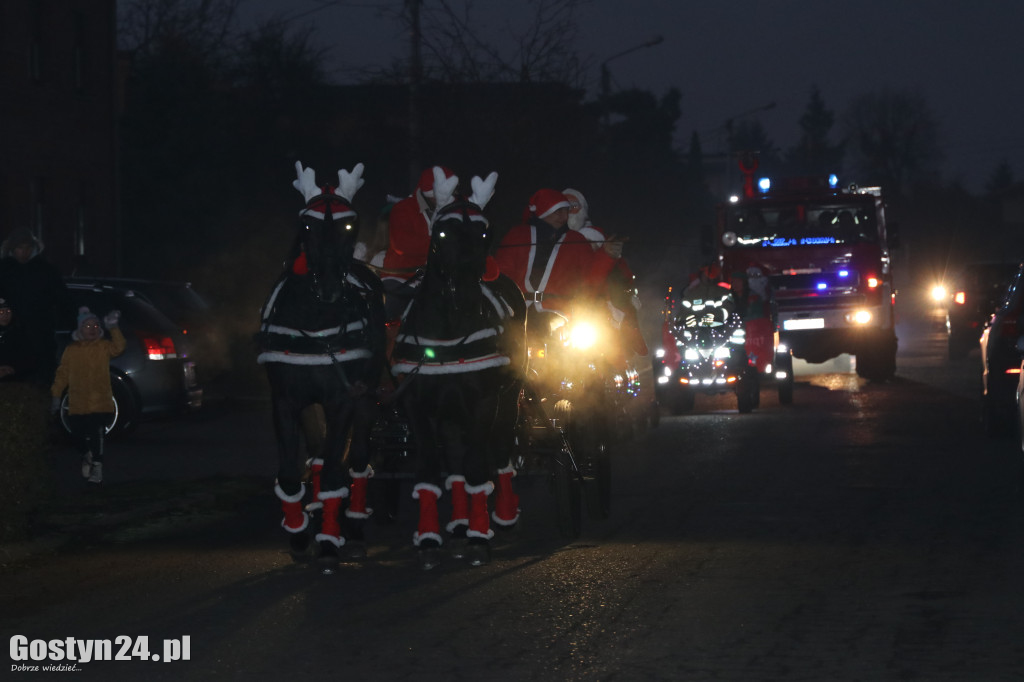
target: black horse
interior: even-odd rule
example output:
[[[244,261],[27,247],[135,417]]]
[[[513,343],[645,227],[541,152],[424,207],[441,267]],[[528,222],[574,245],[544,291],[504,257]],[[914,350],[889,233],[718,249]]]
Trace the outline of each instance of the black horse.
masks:
[[[306,557],[310,548],[309,515],[305,503],[307,470],[300,449],[302,411],[310,405],[322,405],[327,426],[321,462],[311,462],[312,503],[308,509],[322,508],[317,543],[321,562],[328,571],[340,558],[339,549],[348,542],[352,556],[364,555],[362,522],[371,512],[366,505],[368,479],[371,475],[369,441],[375,410],[375,392],[385,365],[385,324],[380,279],[352,257],[358,230],[357,216],[350,201],[362,183],[362,163],[350,172],[338,171],[339,185],[316,186],[315,172],[296,163],[298,178],[293,184],[306,198],[294,253],[262,309],[258,362],[265,366],[271,390],[272,410],[279,460],[276,489],[284,515],[282,525],[291,535],[291,550],[297,559]],[[349,498],[343,531],[340,511],[343,498]]]
[[[485,180],[473,177],[473,192],[469,199],[453,196],[459,178],[445,178],[443,172],[435,172],[436,211],[432,219],[430,249],[422,280],[403,315],[392,356],[392,373],[404,376],[399,399],[410,420],[421,466],[412,494],[419,503],[418,529],[414,535],[421,567],[428,570],[439,564],[442,541],[438,509],[443,486],[451,492],[452,518],[446,529],[454,536],[469,538],[464,550],[471,565],[489,562],[491,530],[488,503],[499,468],[505,470],[507,485],[498,488],[511,495],[511,467],[507,467],[520,379],[525,366],[525,301],[512,281],[499,278],[487,254],[493,238],[481,210],[493,194],[495,172]],[[513,524],[519,515],[516,498],[506,496],[496,511],[505,523]]]

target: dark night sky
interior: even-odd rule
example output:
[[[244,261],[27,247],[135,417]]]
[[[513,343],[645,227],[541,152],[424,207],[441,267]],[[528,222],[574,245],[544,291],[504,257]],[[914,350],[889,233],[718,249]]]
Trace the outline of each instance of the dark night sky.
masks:
[[[862,0],[853,3],[810,0],[691,2],[683,0],[591,0],[581,3],[576,49],[591,66],[589,79],[596,88],[601,61],[661,34],[663,43],[619,57],[609,64],[614,89],[636,86],[661,95],[673,86],[683,93],[683,113],[677,129],[679,144],[685,146],[692,131],[700,132],[706,153],[721,151],[720,127],[726,119],[775,103],[775,108],[757,115],[776,145],[784,148],[794,143],[811,86],[818,85],[827,106],[840,116],[853,96],[884,88],[923,93],[939,126],[946,157],[942,170],[946,179],[958,179],[971,190],[980,190],[1001,158],[1009,160],[1017,180],[1024,179],[1024,131],[1020,122],[1024,104],[1024,38],[1024,3],[1011,0]],[[398,23],[380,15],[380,7],[400,8],[400,0],[242,0],[243,17],[247,22],[277,14],[313,25],[318,39],[331,47],[329,69],[338,82],[350,82],[360,69],[392,62],[408,53],[406,37]],[[525,0],[475,0],[475,15],[484,34],[492,34],[503,55],[511,55],[508,26],[523,25]]]

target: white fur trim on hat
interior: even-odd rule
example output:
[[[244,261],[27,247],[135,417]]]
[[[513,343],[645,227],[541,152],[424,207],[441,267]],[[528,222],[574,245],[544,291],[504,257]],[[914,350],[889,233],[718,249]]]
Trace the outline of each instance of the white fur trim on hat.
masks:
[[[545,211],[537,216],[539,218],[544,218],[552,214],[558,210],[562,208],[570,209],[570,205],[568,201],[561,201],[555,203]],[[534,208],[535,211],[535,207],[530,207]]]

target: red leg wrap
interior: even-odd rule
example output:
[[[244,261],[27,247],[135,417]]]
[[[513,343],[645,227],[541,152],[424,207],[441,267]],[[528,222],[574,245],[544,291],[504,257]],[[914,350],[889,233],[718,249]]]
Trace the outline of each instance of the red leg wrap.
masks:
[[[439,546],[442,541],[440,533],[437,502],[441,495],[441,489],[435,485],[424,483],[417,483],[413,490],[413,497],[419,501],[419,521],[417,531],[414,535],[414,545],[419,546],[423,540],[435,540]]]
[[[323,506],[323,512],[321,522],[321,530],[315,539],[319,540],[328,540],[339,546],[344,543],[341,537],[341,529],[339,519],[339,514],[342,500],[341,496],[322,498]]]
[[[445,483],[446,487],[451,493],[451,502],[452,510],[451,521],[447,524],[446,530],[450,533],[460,526],[468,526],[469,522],[469,498],[466,492],[466,486],[464,477],[452,475],[447,478]]]
[[[366,470],[361,473],[357,473],[350,470],[350,474],[352,478],[350,489],[349,505],[345,515],[351,518],[368,518],[373,510],[367,507],[368,480],[373,475],[373,471],[371,467],[367,466]]]
[[[310,479],[310,483],[312,490],[312,501],[309,507],[311,509],[320,508],[321,478],[321,473],[323,466],[323,459],[309,459]]]
[[[503,469],[499,470],[498,483],[496,490],[494,510],[492,517],[495,523],[504,526],[513,526],[519,519],[520,512],[519,505],[519,496],[515,493],[512,480],[515,475],[514,469],[510,465]]]
[[[479,486],[465,486],[470,500],[469,519],[469,528],[467,532],[467,537],[489,539],[493,537],[493,532],[490,528],[487,497],[494,489],[491,481]]]
[[[298,533],[304,531],[308,525],[309,518],[302,506],[302,500],[304,493],[304,486],[301,486],[298,493],[290,496],[285,493],[279,485],[275,485],[275,493],[281,501],[281,506],[284,517],[282,521],[282,527],[287,531],[291,533]]]

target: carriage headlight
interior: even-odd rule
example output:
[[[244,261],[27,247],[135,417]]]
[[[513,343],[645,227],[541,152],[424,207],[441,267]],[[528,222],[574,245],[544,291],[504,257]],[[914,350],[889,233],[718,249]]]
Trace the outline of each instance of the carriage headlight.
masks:
[[[714,358],[719,359],[726,359],[730,357],[731,353],[730,349],[726,346],[721,346],[716,348],[714,352]]]
[[[593,324],[585,321],[581,321],[572,324],[568,339],[569,345],[578,350],[588,350],[598,342],[599,334],[597,327]]]
[[[687,348],[684,352],[684,359],[688,361],[696,361],[700,360],[700,356],[698,351],[693,348]]]

